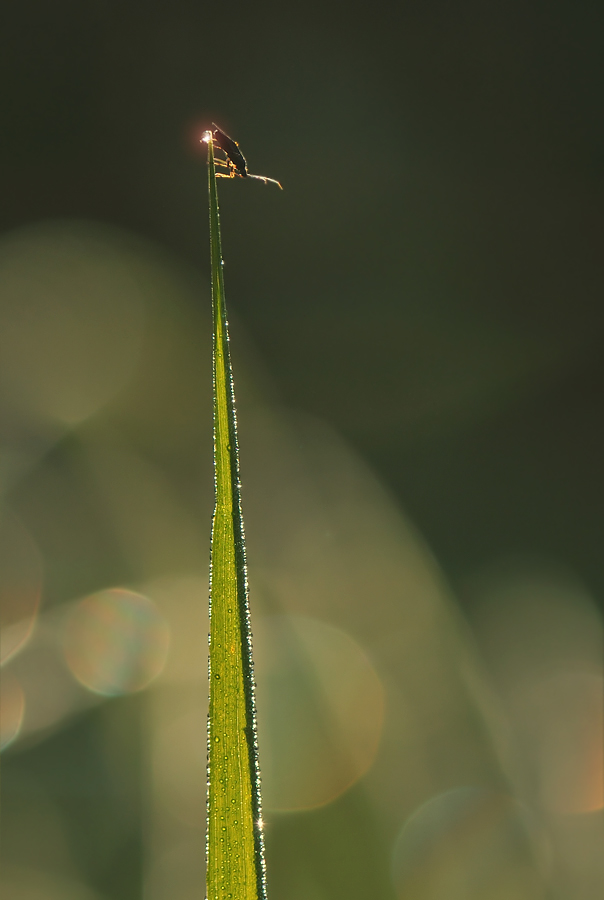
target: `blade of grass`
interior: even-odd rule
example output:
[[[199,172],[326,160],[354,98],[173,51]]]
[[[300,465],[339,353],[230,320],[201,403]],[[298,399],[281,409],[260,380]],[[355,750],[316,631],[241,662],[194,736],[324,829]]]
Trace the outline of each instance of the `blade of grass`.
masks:
[[[212,137],[208,141],[208,163],[213,318],[214,453],[215,477],[215,507],[212,532],[211,558],[208,747],[208,804],[206,892],[208,900],[266,900],[264,851],[256,728],[252,653],[243,522],[241,512],[238,451],[234,391],[226,313],[218,201]]]

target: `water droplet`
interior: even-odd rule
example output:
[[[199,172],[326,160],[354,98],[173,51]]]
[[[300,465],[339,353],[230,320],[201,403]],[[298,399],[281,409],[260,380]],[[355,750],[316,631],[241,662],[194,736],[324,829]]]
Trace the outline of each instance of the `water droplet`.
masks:
[[[215,673],[214,676],[214,677],[216,680],[220,680],[221,677],[219,673]]]

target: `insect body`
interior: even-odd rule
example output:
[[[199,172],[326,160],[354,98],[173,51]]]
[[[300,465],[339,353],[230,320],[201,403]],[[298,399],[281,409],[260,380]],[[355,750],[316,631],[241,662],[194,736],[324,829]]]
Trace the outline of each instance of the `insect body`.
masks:
[[[248,172],[246,160],[241,151],[237,142],[235,141],[223,131],[213,122],[213,129],[211,133],[211,138],[218,148],[222,150],[226,157],[226,162],[217,161],[217,164],[223,166],[228,169],[228,173],[217,173],[217,177],[228,177],[232,178],[236,176],[254,178],[252,179],[262,180],[265,184],[269,182],[274,183],[282,190],[281,184],[276,180],[265,176],[255,175]]]

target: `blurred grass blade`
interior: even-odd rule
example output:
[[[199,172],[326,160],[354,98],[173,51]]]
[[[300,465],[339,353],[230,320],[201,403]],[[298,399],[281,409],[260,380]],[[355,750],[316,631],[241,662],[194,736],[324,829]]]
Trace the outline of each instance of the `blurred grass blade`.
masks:
[[[215,508],[212,535],[211,568],[208,759],[207,900],[262,900],[266,897],[259,774],[257,752],[252,656],[243,525],[240,501],[238,452],[232,371],[230,359],[220,236],[219,212],[213,146],[209,139],[208,157],[213,320]]]

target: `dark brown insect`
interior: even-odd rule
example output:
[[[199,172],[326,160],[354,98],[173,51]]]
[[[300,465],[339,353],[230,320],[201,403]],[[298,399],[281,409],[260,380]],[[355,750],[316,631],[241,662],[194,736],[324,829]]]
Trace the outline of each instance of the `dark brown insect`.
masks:
[[[225,173],[216,173],[218,177],[227,177],[232,178],[236,176],[252,178],[263,181],[266,184],[270,182],[275,184],[282,190],[281,184],[276,180],[265,176],[255,175],[248,172],[246,160],[241,151],[237,142],[235,141],[214,123],[212,123],[211,139],[218,148],[225,154],[226,161],[216,160],[216,165],[222,166],[229,171]]]

